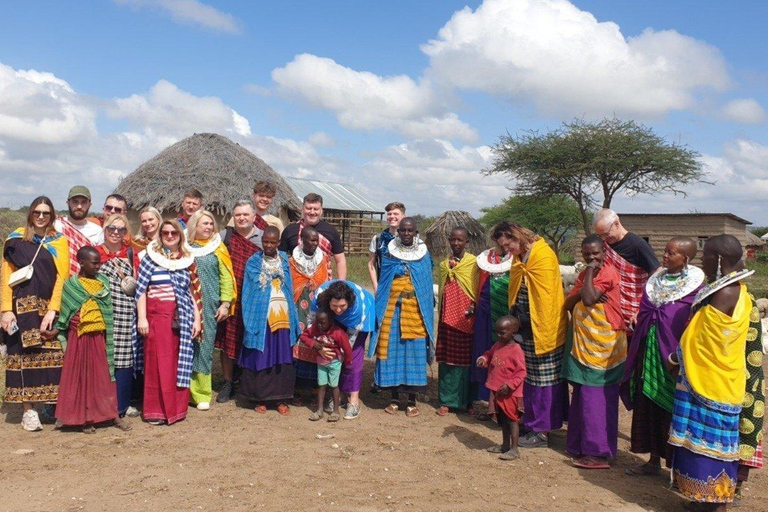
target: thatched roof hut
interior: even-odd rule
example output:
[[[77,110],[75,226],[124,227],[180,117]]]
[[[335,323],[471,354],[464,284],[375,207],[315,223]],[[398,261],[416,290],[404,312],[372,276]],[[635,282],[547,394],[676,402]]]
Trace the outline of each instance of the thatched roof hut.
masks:
[[[450,255],[451,251],[448,239],[452,230],[457,227],[464,227],[469,233],[469,239],[467,244],[466,251],[476,255],[485,250],[489,246],[488,237],[483,226],[466,211],[447,211],[440,214],[430,227],[421,235],[428,247],[433,259],[437,261]]]
[[[195,187],[203,193],[207,209],[221,217],[229,216],[236,200],[250,197],[253,184],[259,180],[268,180],[276,186],[277,192],[269,212],[284,219],[295,218],[301,209],[301,203],[294,192],[281,176],[262,160],[244,148],[225,137],[211,133],[200,133],[187,138],[167,148],[140,166],[120,182],[115,192],[126,197],[129,206],[134,212],[150,205],[162,211],[165,217],[175,215],[178,211],[185,191]]]

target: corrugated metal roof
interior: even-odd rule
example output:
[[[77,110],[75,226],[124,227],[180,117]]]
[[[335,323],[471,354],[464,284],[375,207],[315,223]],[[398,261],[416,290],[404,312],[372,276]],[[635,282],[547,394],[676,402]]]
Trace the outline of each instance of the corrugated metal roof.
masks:
[[[340,210],[381,213],[384,208],[374,202],[353,185],[315,180],[288,177],[284,177],[285,180],[300,200],[309,193],[315,193],[320,194],[323,198],[323,209]]]

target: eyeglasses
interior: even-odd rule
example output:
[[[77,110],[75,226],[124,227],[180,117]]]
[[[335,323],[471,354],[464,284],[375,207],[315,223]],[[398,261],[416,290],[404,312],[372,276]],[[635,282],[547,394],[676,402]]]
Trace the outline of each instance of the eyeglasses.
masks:
[[[161,236],[171,238],[175,238],[179,236],[179,233],[175,231],[161,231]]]
[[[121,235],[125,235],[128,231],[127,228],[123,227],[118,228],[117,226],[111,225],[105,228],[106,231],[110,233],[117,233]]]
[[[45,211],[35,210],[31,213],[33,217],[38,217],[47,218],[51,216],[51,212],[49,211]]]
[[[109,205],[104,205],[103,209],[108,212],[116,213],[118,214],[123,213],[123,208]]]

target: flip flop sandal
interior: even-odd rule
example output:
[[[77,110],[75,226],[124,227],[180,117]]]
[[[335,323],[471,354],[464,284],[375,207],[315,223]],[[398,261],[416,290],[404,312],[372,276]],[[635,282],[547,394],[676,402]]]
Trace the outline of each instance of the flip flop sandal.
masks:
[[[384,410],[385,413],[392,415],[396,415],[399,410],[399,408],[398,404],[392,403],[391,402]]]
[[[610,465],[606,462],[596,459],[590,456],[586,456],[579,459],[573,461],[573,466],[578,468],[585,469],[610,469]]]
[[[661,471],[661,466],[651,466],[647,464],[643,464],[637,466],[625,469],[625,474],[629,476],[653,476],[658,475]]]
[[[97,431],[96,430],[95,426],[91,425],[86,426],[82,427],[82,432],[86,434],[93,434]]]
[[[331,413],[328,418],[327,421],[328,422],[338,422],[340,419],[340,415],[337,413]]]
[[[420,414],[418,407],[414,406],[408,406],[406,409],[406,416],[410,418],[414,418],[419,416]]]
[[[450,413],[450,409],[449,408],[445,406],[441,406],[435,411],[437,415],[442,417],[446,416]]]
[[[321,411],[315,411],[310,415],[309,420],[312,421],[318,421],[322,419],[324,415],[325,414]]]
[[[255,413],[264,414],[267,412],[267,408],[266,405],[262,404],[259,405],[254,408]]]
[[[122,431],[131,431],[133,427],[124,420],[120,418],[119,421],[115,419],[114,425]]]
[[[485,450],[489,453],[496,454],[500,454],[505,453],[502,446],[500,445],[495,445],[490,447]]]
[[[290,416],[291,412],[289,406],[283,403],[282,403],[277,406],[277,411],[280,415],[285,416]]]
[[[519,458],[519,452],[515,453],[511,450],[508,451],[503,453],[499,456],[500,461],[501,460],[508,461],[515,460]]]

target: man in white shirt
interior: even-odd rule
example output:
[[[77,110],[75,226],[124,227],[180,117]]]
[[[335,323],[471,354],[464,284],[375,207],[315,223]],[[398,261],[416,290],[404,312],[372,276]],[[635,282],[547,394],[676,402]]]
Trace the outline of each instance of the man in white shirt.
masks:
[[[76,275],[79,271],[76,255],[78,250],[84,246],[96,246],[103,243],[103,230],[99,225],[86,219],[91,205],[91,194],[88,188],[84,186],[73,186],[69,192],[67,202],[69,216],[57,218],[54,225],[55,229],[63,234],[69,240],[70,264],[70,275]]]

